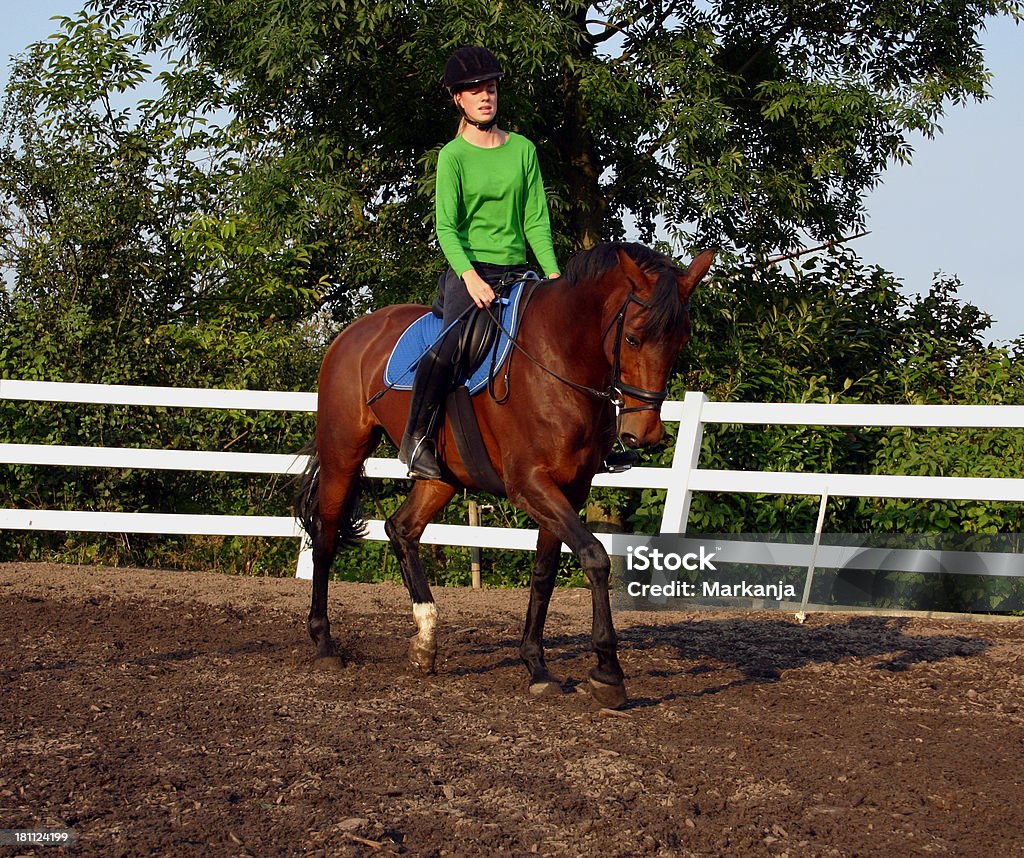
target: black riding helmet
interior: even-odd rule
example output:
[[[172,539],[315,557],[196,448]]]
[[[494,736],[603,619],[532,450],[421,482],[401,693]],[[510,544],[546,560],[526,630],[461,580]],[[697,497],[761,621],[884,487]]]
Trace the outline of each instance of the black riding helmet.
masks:
[[[444,75],[444,85],[452,95],[483,82],[503,79],[503,72],[497,59],[488,49],[477,46],[464,46],[453,53],[446,63]]]

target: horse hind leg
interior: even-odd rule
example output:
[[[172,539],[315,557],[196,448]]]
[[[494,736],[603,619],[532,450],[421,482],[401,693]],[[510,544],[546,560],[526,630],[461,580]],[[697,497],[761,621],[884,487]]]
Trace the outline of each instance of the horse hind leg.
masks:
[[[364,526],[358,515],[362,458],[354,459],[354,463],[343,469],[332,469],[326,473],[321,469],[319,456],[313,455],[301,482],[297,502],[297,514],[312,541],[313,572],[311,604],[307,622],[308,631],[316,649],[316,658],[319,666],[329,668],[341,667],[344,663],[343,656],[331,637],[331,626],[327,611],[328,584],[331,567],[339,549],[357,543],[364,533]]]
[[[409,659],[412,665],[423,673],[434,673],[436,660],[438,616],[436,606],[420,561],[419,552],[420,538],[430,520],[454,496],[455,488],[445,483],[429,481],[417,481],[403,505],[385,523],[385,529],[398,559],[403,579],[413,604],[413,617],[418,631],[409,640]]]

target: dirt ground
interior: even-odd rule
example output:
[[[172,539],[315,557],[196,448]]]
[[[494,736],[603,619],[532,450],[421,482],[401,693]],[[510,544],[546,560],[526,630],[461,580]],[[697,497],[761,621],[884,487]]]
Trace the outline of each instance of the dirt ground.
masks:
[[[397,586],[333,584],[330,592],[334,632],[351,654],[349,667],[331,673],[314,668],[305,627],[309,584],[295,580],[233,578],[197,573],[0,564],[0,829],[73,828],[79,839],[74,855],[343,855],[1024,855],[1024,623],[816,615],[800,626],[788,614],[616,613],[631,705],[620,713],[594,711],[586,695],[575,691],[590,670],[588,591],[556,591],[548,626],[548,660],[569,691],[558,698],[530,699],[516,653],[526,601],[525,591],[436,590],[443,627],[437,676],[421,677],[405,665],[406,639],[414,631],[405,591]]]

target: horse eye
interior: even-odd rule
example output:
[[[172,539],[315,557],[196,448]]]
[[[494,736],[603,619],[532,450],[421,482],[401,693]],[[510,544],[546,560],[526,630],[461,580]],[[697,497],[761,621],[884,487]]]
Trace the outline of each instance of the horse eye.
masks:
[[[640,340],[636,336],[627,334],[624,339],[626,343],[630,346],[634,348],[640,348]]]

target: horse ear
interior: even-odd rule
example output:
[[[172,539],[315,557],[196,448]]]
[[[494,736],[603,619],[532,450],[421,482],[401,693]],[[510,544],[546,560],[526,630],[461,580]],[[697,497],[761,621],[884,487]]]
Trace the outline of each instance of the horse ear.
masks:
[[[657,278],[643,271],[632,258],[622,247],[616,249],[621,270],[632,283],[637,294],[642,298],[646,297],[650,292]]]
[[[686,271],[679,280],[680,296],[683,301],[688,301],[693,292],[706,275],[712,264],[717,251],[711,248],[702,252],[691,262]]]

